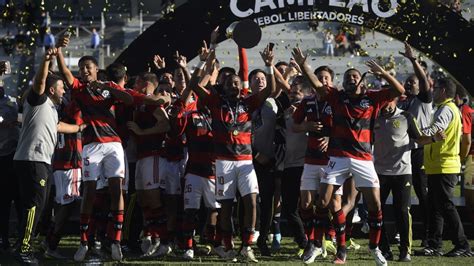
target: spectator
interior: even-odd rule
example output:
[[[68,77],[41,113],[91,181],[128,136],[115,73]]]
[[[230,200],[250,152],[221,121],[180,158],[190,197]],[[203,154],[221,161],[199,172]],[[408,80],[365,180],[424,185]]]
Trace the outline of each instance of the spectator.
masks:
[[[100,36],[96,29],[94,28],[92,29],[91,40],[91,48],[93,49],[97,49],[99,47],[100,41]]]
[[[46,50],[55,46],[55,38],[53,34],[52,34],[50,29],[48,27],[46,30],[45,36],[44,34],[43,44]]]
[[[334,36],[330,30],[328,30],[325,35],[324,43],[325,45],[325,52],[326,56],[330,55],[332,58],[334,55]]]
[[[336,56],[340,56],[340,55],[344,56],[347,51],[347,39],[345,31],[341,28],[338,33],[335,37],[335,52]]]
[[[443,225],[445,221],[452,232],[452,240],[454,248],[444,256],[451,257],[472,256],[469,243],[464,233],[464,229],[455,205],[453,201],[453,196],[454,188],[458,180],[457,176],[460,172],[461,167],[461,163],[459,154],[462,129],[462,125],[460,111],[453,102],[456,91],[456,86],[452,80],[448,79],[440,79],[435,82],[433,100],[438,107],[433,116],[433,120],[430,126],[423,130],[424,135],[434,136],[436,132],[443,130],[446,134],[446,139],[442,141],[433,138],[432,143],[424,146],[424,164],[426,173],[428,177],[428,191],[429,213],[430,217],[429,221],[428,246],[414,253],[417,255],[426,256],[439,256],[443,254],[442,244]]]

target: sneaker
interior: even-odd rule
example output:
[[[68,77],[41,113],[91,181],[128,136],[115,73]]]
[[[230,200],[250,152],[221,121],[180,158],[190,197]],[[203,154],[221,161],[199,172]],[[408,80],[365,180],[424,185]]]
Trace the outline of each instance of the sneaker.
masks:
[[[170,245],[168,244],[160,244],[156,252],[150,257],[160,257],[169,255],[172,251],[172,249]]]
[[[260,255],[263,256],[270,257],[271,255],[271,254],[270,250],[265,242],[261,241],[257,241],[257,246],[260,252]]]
[[[199,247],[197,251],[197,255],[198,254],[206,256],[210,255],[210,254],[212,251],[212,247],[209,245],[205,245],[200,247]]]
[[[335,264],[344,264],[346,263],[347,253],[346,248],[342,247],[340,247],[335,255],[333,262]]]
[[[21,252],[17,253],[16,257],[19,262],[23,265],[39,265],[38,261],[33,252],[31,251],[27,251],[29,252]]]
[[[81,243],[79,247],[74,256],[74,260],[78,262],[80,262],[84,260],[86,256],[87,252],[89,248],[87,244],[83,244]]]
[[[91,249],[92,253],[100,257],[101,258],[106,258],[106,256],[104,252],[102,250],[102,243],[99,241],[94,241],[93,246],[92,244]]]
[[[111,246],[111,256],[113,260],[117,261],[121,261],[123,258],[123,256],[120,243],[112,243]]]
[[[278,252],[281,248],[281,234],[275,234],[273,238],[271,249],[274,253]]]
[[[152,240],[151,236],[147,236],[143,238],[142,238],[140,246],[142,253],[145,254],[147,253],[149,249],[152,244]]]
[[[57,250],[53,250],[49,248],[47,248],[46,252],[45,250],[44,256],[45,258],[56,259],[66,259],[66,257],[60,254]]]
[[[321,247],[317,247],[313,245],[312,246],[312,251],[309,252],[307,257],[303,259],[303,263],[306,264],[310,264],[314,262],[317,257],[322,255],[323,252]]]
[[[386,266],[387,264],[387,262],[385,258],[382,254],[382,253],[378,248],[372,249],[369,248],[369,251],[370,253],[373,257],[375,261],[377,266]]]
[[[443,253],[441,249],[437,249],[429,247],[426,247],[420,250],[415,250],[415,256],[430,256],[432,257],[443,256]]]
[[[401,262],[411,262],[411,257],[409,253],[407,248],[399,248],[400,252],[398,261]]]
[[[382,254],[384,258],[388,261],[393,261],[394,257],[393,254],[394,253],[390,250],[386,251],[383,251]]]
[[[473,255],[470,249],[471,248],[458,248],[456,247],[450,251],[443,256],[450,257],[472,257]]]
[[[350,240],[349,238],[349,245],[347,246],[347,250],[359,250],[361,246],[358,244],[351,238]]]
[[[246,259],[247,261],[256,263],[259,261],[256,258],[252,249],[250,246],[245,246],[247,247],[242,247],[241,252],[240,250],[240,255]]]
[[[186,260],[193,260],[194,258],[194,250],[192,249],[187,249],[183,255],[183,259]]]
[[[225,259],[226,257],[227,259],[227,253],[224,248],[223,246],[218,246],[213,248],[213,252],[221,258]]]
[[[330,253],[334,255],[338,252],[337,251],[336,244],[331,240],[323,240],[325,243],[325,249],[327,253]]]

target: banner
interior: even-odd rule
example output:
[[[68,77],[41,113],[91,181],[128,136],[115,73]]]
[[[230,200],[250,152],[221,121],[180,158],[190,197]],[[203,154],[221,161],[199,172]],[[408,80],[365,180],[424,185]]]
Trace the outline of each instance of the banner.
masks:
[[[177,50],[188,58],[194,58],[204,39],[208,40],[212,30],[218,25],[223,32],[232,22],[244,19],[252,19],[262,27],[277,24],[312,20],[338,22],[372,29],[401,41],[406,41],[416,49],[441,66],[453,77],[469,90],[474,78],[474,72],[471,64],[474,60],[474,44],[469,41],[474,35],[473,25],[448,8],[432,0],[303,0],[190,0],[152,25],[142,34],[115,60],[125,64],[132,75],[146,70],[155,53],[170,58]],[[225,40],[225,36],[221,33],[219,42]]]

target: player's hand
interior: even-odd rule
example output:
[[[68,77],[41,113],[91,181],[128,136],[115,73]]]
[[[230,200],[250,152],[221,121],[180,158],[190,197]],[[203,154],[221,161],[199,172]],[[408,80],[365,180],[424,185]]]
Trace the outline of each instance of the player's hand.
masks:
[[[56,44],[56,48],[58,48],[67,47],[70,41],[70,36],[68,35],[62,35],[58,40]]]
[[[184,56],[182,54],[181,56],[177,50],[176,53],[175,60],[178,65],[182,68],[186,68],[187,66],[187,58]]]
[[[212,44],[216,45],[217,43],[217,39],[219,35],[219,26],[217,27],[211,32],[210,42],[211,46]]]
[[[369,68],[369,72],[373,74],[378,76],[382,76],[389,75],[387,71],[373,60],[370,60],[366,62],[366,64]]]
[[[58,49],[56,48],[49,48],[45,53],[45,60],[48,61],[53,60],[56,55],[57,55],[58,51]]]
[[[318,122],[308,121],[305,123],[306,131],[321,133],[324,127],[321,122]]]
[[[405,46],[405,51],[403,52],[399,52],[399,54],[400,54],[407,58],[411,60],[415,60],[417,58],[414,55],[412,47],[406,42],[404,42]]]
[[[154,54],[153,62],[156,68],[159,69],[164,69],[166,67],[165,58],[160,56],[161,55],[156,54],[155,56]]]
[[[439,130],[441,131],[435,132],[437,133],[433,136],[436,141],[441,141],[445,139],[446,139],[446,135],[444,131],[443,130]]]
[[[261,165],[266,165],[270,162],[270,158],[269,158],[263,154],[261,153],[257,153],[255,157],[254,156],[254,160],[258,162]]]
[[[321,141],[317,147],[318,148],[323,152],[326,152],[328,148],[329,140],[329,138],[322,138]]]
[[[295,47],[294,49],[293,47],[292,55],[297,64],[301,67],[305,64],[307,57],[308,56],[304,55],[300,48],[301,47]]]

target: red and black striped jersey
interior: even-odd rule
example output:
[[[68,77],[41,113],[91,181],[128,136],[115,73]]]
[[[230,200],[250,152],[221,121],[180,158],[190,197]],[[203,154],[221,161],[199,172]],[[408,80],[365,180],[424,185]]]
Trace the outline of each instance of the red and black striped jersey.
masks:
[[[198,110],[196,101],[195,101],[186,105],[186,113],[183,117],[186,137],[187,141],[188,155],[188,159],[186,168],[186,172],[211,179],[215,179],[215,159],[213,141],[211,123],[212,125],[212,120],[210,114],[205,111]]]
[[[140,159],[151,156],[158,156],[162,154],[163,148],[163,142],[165,138],[165,133],[161,133],[159,134],[153,134],[138,136],[136,136],[135,140],[137,147],[137,158]],[[134,120],[140,128],[145,129],[151,128],[156,125],[157,121],[153,114],[157,108],[162,108],[159,106],[146,105],[142,104],[137,107],[134,114]]]
[[[178,99],[173,103],[166,109],[170,122],[170,131],[166,135],[164,143],[164,148],[161,157],[165,158],[169,161],[179,161],[185,158],[184,149],[185,144],[184,127],[183,125],[184,121],[183,117],[185,114],[185,107],[183,101],[180,99]]]
[[[258,98],[258,93],[239,100],[238,102],[232,104],[223,99],[215,93],[208,94],[205,103],[211,111],[212,123],[212,132],[214,140],[214,151],[217,159],[234,161],[247,160],[252,160],[251,137],[251,131],[252,127],[251,118],[252,113],[264,103]]]
[[[127,126],[127,121],[133,121],[133,113],[136,107],[143,104],[143,100],[147,96],[135,90],[129,89],[125,89],[126,92],[132,96],[133,100],[133,105],[126,105],[123,103],[119,102],[115,104],[115,114],[117,126],[117,132],[122,141],[122,146],[126,147],[128,140],[130,136],[130,132]]]
[[[334,88],[327,87],[327,95],[325,99],[331,107],[333,116],[328,152],[328,156],[345,157],[349,157],[361,160],[372,160],[372,142],[374,124],[374,120],[378,115],[382,107],[393,99],[390,90],[370,91],[356,98],[350,98],[345,93]]]
[[[70,134],[58,133],[58,141],[56,145],[53,160],[53,170],[66,170],[73,169],[82,168],[82,138],[80,133]],[[62,116],[61,121],[70,124],[75,124],[79,125],[83,123],[81,116],[81,112],[76,102],[72,101],[60,111]]]
[[[89,124],[87,128],[84,130],[83,139],[85,144],[96,142],[104,143],[111,142],[121,142],[117,129],[117,126],[115,118],[115,105],[116,101],[107,89],[102,91],[91,89],[86,82],[84,83],[75,78],[72,87],[72,99],[77,102],[80,108],[84,122]],[[107,86],[112,87],[116,89],[125,90],[113,82],[106,82]]]
[[[305,162],[306,164],[321,165],[326,165],[329,159],[326,151],[322,151],[320,147],[324,137],[329,136],[329,132],[332,125],[332,114],[331,107],[326,101],[318,101],[316,95],[313,95],[302,100],[293,114],[294,123],[298,124],[302,123],[304,120],[312,122],[321,122],[324,127],[323,132],[308,132],[307,151],[306,149]]]

